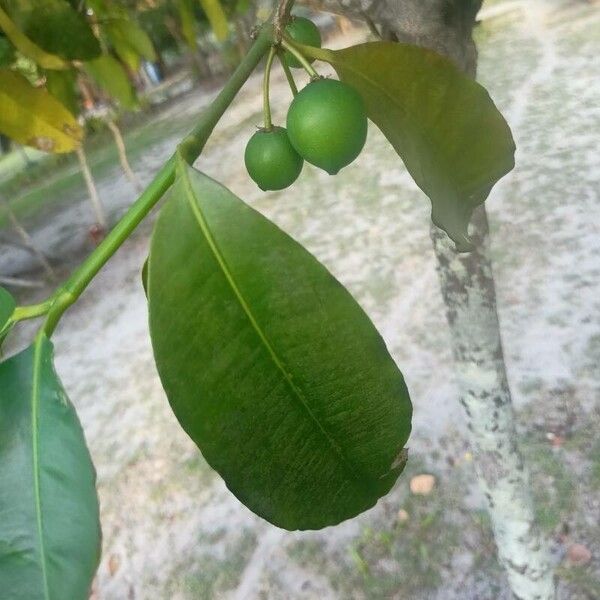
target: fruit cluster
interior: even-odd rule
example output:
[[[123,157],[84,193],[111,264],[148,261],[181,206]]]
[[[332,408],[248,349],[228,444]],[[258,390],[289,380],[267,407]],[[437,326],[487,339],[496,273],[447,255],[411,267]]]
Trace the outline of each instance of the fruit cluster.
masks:
[[[288,111],[285,128],[271,125],[268,103],[268,81],[271,62],[268,61],[265,76],[265,126],[257,131],[250,139],[245,149],[245,165],[250,176],[262,190],[281,190],[292,184],[298,177],[302,169],[304,160],[333,174],[349,164],[359,155],[365,143],[367,132],[367,118],[364,103],[360,95],[351,87],[341,81],[319,77],[310,66],[309,62],[288,45],[283,60],[285,67],[308,67],[311,82],[295,95]],[[305,45],[321,46],[321,39],[318,29],[310,20],[295,16],[286,27],[286,36],[294,42]]]

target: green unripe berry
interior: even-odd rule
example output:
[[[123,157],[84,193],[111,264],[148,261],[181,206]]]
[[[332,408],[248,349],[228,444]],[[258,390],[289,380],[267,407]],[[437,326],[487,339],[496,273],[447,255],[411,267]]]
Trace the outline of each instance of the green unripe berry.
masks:
[[[244,156],[246,168],[250,176],[263,191],[280,190],[289,186],[298,178],[303,166],[303,159],[291,145],[285,127],[273,127],[268,130],[260,128],[250,139],[246,147]]]
[[[285,32],[291,39],[299,44],[316,47],[321,47],[322,41],[318,27],[310,20],[306,18],[294,16],[285,28]],[[284,59],[289,67],[298,68],[302,67],[301,63],[292,55],[288,52],[285,52]],[[312,63],[315,59],[306,59]]]
[[[287,129],[290,142],[300,156],[310,163],[319,167],[331,174],[336,174],[339,170],[352,162],[360,153],[366,141],[368,124],[365,105],[360,95],[350,86],[337,80],[329,79],[318,79],[311,82],[296,95],[289,108],[287,118]]]

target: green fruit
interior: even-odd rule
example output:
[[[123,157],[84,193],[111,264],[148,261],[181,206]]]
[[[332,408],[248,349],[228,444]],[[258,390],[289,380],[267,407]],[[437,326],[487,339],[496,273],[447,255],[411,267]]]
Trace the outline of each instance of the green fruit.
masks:
[[[273,126],[270,130],[260,129],[250,139],[246,147],[244,159],[247,170],[250,176],[263,191],[280,190],[289,186],[298,178],[303,166],[303,159],[291,145],[285,128]]]
[[[315,24],[309,19],[301,17],[292,17],[292,19],[285,29],[286,34],[294,41],[300,44],[315,47],[321,47],[322,42],[319,30]],[[289,67],[298,68],[302,67],[301,63],[292,55],[288,52],[285,52],[285,61]],[[312,63],[315,59],[306,59]]]
[[[342,82],[331,79],[319,79],[311,82],[297,94],[290,106],[287,116],[287,127],[289,140],[298,153],[307,161],[325,170],[331,174],[336,174],[339,170],[353,161],[360,153],[366,140],[368,126],[365,106],[361,97],[353,88]]]

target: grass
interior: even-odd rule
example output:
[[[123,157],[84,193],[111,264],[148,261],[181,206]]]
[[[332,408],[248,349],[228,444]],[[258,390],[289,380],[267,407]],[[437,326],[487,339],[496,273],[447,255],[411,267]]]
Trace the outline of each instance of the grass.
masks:
[[[187,565],[183,567],[183,573],[176,572],[172,580],[172,585],[182,590],[185,598],[196,600],[208,600],[223,597],[224,593],[235,588],[239,583],[241,575],[256,547],[257,543],[256,536],[252,531],[244,529],[235,542],[225,549],[224,558],[219,558],[212,554],[205,553],[195,561],[198,568],[190,573]]]
[[[392,504],[401,508],[409,515],[405,520],[383,515],[374,515],[364,523],[359,533],[350,540],[343,551],[331,552],[320,539],[297,540],[287,546],[287,556],[305,570],[311,570],[326,577],[338,597],[379,599],[423,597],[424,592],[432,592],[443,584],[445,574],[449,569],[454,556],[460,547],[461,528],[456,519],[455,509],[460,506],[463,490],[461,476],[447,481],[439,480],[429,496],[417,496],[410,494],[404,485],[399,499]],[[410,472],[402,476],[407,484],[413,474],[429,472],[417,457],[413,457]]]
[[[577,485],[574,477],[562,457],[562,449],[553,450],[547,440],[537,440],[529,436],[521,441],[521,447],[525,461],[531,471],[537,520],[541,527],[549,533],[553,531],[570,516],[575,506]]]

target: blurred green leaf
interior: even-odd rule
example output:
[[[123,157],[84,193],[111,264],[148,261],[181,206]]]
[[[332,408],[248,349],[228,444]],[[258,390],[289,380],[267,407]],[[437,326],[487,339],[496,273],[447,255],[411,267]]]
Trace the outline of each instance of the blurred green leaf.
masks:
[[[69,64],[60,57],[47,52],[38,46],[28,38],[10,18],[6,12],[0,6],[0,27],[4,32],[6,36],[12,43],[16,49],[20,51],[23,55],[31,59],[43,68],[50,69],[69,69]]]
[[[73,115],[78,116],[80,112],[80,105],[76,85],[77,73],[72,69],[68,71],[46,71],[46,87],[51,95],[60,101]]]
[[[87,600],[94,575],[100,559],[100,529],[98,503],[95,486],[95,472],[78,418],[58,379],[53,367],[52,345],[47,338],[39,336],[33,346],[0,364],[0,577],[4,597],[14,600],[45,600],[54,599]]]
[[[198,0],[216,37],[218,41],[223,41],[227,39],[229,35],[229,25],[221,4],[219,0]]]
[[[89,62],[85,63],[84,68],[96,82],[109,96],[117,101],[126,108],[132,108],[136,106],[136,98],[135,91],[123,67],[119,61],[110,55],[104,55],[99,58]]]
[[[119,57],[133,72],[139,69],[141,57],[151,62],[156,60],[156,54],[151,40],[144,30],[132,20],[117,19],[108,23],[105,28],[106,32],[111,44]]]
[[[101,55],[101,49],[98,41],[86,19],[85,15],[73,9],[66,0],[22,0],[16,4],[17,8],[11,14],[12,18],[28,38],[45,51],[68,60],[91,60]]]
[[[31,146],[47,152],[59,153],[73,151],[79,144],[83,136],[83,130],[71,113],[44,88],[35,88],[22,75],[6,69],[0,69],[0,131],[17,142]]]
[[[326,61],[332,65],[341,79],[354,87],[362,96],[366,104],[369,118],[380,128],[402,159],[417,184],[432,200],[432,222],[446,231],[462,252],[472,247],[467,230],[474,209],[485,201],[495,183],[513,168],[515,145],[508,125],[483,87],[463,74],[447,59],[429,50],[414,46],[390,42],[371,42],[336,51],[305,46],[300,47],[307,56]]]
[[[187,45],[192,49],[197,49],[197,23],[192,8],[187,0],[175,0],[175,5],[178,13],[182,35]]]
[[[15,59],[15,51],[14,47],[7,37],[0,33],[0,68],[7,67],[11,66]]]
[[[299,244],[224,187],[180,161],[172,194],[160,213],[152,238],[148,269],[149,320],[155,359],[164,388],[177,418],[202,451],[207,461],[221,474],[230,490],[249,508],[272,523],[288,529],[312,529],[332,525],[368,509],[391,488],[407,461],[404,446],[410,433],[411,403],[402,376],[375,327],[347,290]]]

